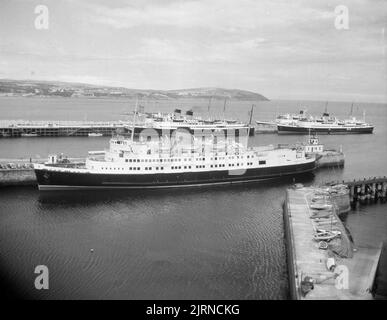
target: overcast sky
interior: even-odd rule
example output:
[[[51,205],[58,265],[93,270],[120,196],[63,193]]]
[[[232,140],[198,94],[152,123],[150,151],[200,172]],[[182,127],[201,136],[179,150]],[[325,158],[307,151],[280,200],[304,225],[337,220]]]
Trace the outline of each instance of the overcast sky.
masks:
[[[198,87],[219,87],[245,89],[260,93],[270,98],[387,102],[387,75],[386,58],[387,0],[217,0],[121,0],[115,1],[69,0],[41,1],[27,0],[0,0],[0,78],[58,80],[149,89],[174,89]],[[335,28],[335,8],[339,5],[347,5],[349,12],[349,30],[339,30]],[[41,4],[49,8],[49,30],[35,29],[35,7]]]

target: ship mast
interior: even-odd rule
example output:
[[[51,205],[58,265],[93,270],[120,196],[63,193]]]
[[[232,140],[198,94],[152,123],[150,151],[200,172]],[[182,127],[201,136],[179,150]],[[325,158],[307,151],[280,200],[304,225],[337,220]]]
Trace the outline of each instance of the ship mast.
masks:
[[[210,96],[208,106],[208,120],[211,120],[210,114],[210,110],[212,98],[212,96]]]
[[[227,99],[226,97],[224,101],[223,112],[223,120],[225,120],[225,115],[226,107]]]
[[[253,113],[255,105],[256,104],[252,104],[252,105],[250,113],[249,125],[251,125]]]
[[[253,114],[254,109],[255,105],[256,104],[252,104],[251,111],[249,112],[250,114],[250,116],[248,128],[248,136],[250,136],[251,125]]]
[[[138,97],[136,94],[136,101],[134,113],[133,118],[132,128],[131,139],[132,143],[134,140],[134,135],[135,127],[136,117],[138,105]]]

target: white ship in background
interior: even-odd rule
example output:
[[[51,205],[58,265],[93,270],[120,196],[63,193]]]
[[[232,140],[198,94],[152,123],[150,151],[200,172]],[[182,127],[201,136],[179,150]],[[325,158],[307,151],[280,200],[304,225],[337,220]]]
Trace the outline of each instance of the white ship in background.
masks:
[[[253,106],[250,115],[250,122],[246,123],[235,120],[219,119],[203,119],[200,117],[194,116],[194,112],[191,110],[186,111],[183,116],[181,109],[175,109],[173,113],[146,113],[142,111],[135,111],[135,133],[136,137],[142,130],[150,128],[155,130],[161,135],[163,130],[168,130],[172,131],[180,129],[187,129],[192,135],[195,131],[202,130],[208,132],[212,132],[232,130],[236,136],[242,135],[246,136],[246,135],[250,136],[254,135],[255,130],[251,123],[253,111]],[[132,127],[128,127],[127,130],[131,131]]]

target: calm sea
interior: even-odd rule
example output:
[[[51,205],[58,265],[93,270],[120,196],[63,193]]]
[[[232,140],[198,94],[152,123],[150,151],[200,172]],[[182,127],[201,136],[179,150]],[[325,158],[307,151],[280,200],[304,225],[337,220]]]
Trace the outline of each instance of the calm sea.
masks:
[[[282,210],[286,187],[293,181],[276,181],[269,183],[232,187],[220,187],[140,192],[61,192],[41,195],[35,188],[10,188],[0,190],[0,254],[2,276],[8,278],[20,292],[38,298],[75,298],[168,299],[284,299],[288,297],[288,290]],[[320,140],[328,147],[342,147],[346,157],[345,168],[317,171],[314,177],[302,182],[308,184],[370,176],[387,175],[387,106],[382,104],[354,104],[353,111],[359,119],[366,109],[366,120],[376,126],[374,135],[320,136]],[[29,98],[1,97],[0,102],[0,119],[59,120],[116,120],[126,118],[125,113],[133,111],[134,101],[97,99]],[[212,100],[208,114],[208,100],[150,101],[143,100],[145,111],[171,111],[179,107],[184,111],[191,108],[203,116],[223,117],[247,120],[251,105],[255,103],[253,119],[273,119],[277,113],[294,112],[306,108],[311,113],[319,114],[325,110],[325,102],[307,101],[229,102],[223,116],[223,100]],[[0,139],[0,158],[46,157],[50,153],[62,152],[73,157],[86,156],[88,150],[100,150],[108,147],[108,138],[34,138]],[[358,209],[347,216],[346,222],[359,245],[376,245],[386,236],[387,224],[386,205],[379,204]],[[257,145],[303,142],[304,136],[278,136],[274,134],[260,134],[251,139],[250,144]],[[47,265],[50,272],[50,289],[46,291],[34,290],[34,268],[38,265]],[[352,103],[330,102],[327,110],[339,117],[348,117]]]

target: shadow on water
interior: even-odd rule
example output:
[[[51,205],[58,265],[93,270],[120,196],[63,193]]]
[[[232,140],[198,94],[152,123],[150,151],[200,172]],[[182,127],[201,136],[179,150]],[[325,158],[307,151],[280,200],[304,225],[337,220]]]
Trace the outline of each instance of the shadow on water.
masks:
[[[382,249],[378,266],[376,273],[374,284],[372,290],[374,298],[380,300],[387,300],[387,240],[385,240],[382,244]]]
[[[120,201],[159,200],[173,198],[177,199],[189,196],[211,195],[215,196],[229,193],[248,192],[254,191],[258,193],[271,188],[286,187],[295,183],[300,183],[309,184],[313,182],[314,176],[313,172],[298,176],[297,178],[289,177],[284,177],[272,179],[264,181],[239,184],[210,186],[176,188],[156,189],[136,189],[98,190],[69,190],[63,191],[59,190],[53,191],[44,191],[39,193],[38,200],[40,206],[56,204],[54,205],[72,206],[77,205],[86,206],[97,205],[101,203],[106,203]]]

